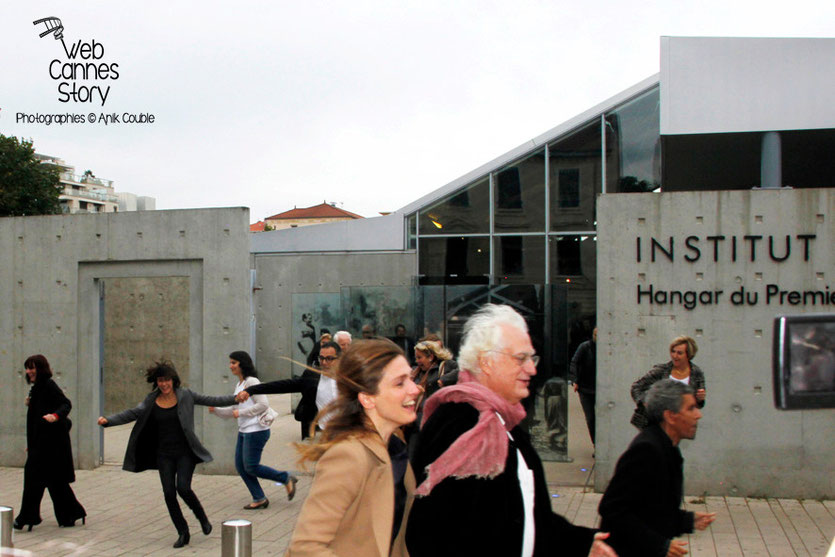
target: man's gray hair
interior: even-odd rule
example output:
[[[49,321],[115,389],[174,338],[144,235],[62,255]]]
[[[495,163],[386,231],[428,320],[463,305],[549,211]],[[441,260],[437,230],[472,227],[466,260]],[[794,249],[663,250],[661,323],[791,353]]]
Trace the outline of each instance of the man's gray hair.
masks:
[[[671,379],[664,379],[653,384],[647,393],[644,400],[647,415],[649,423],[663,423],[664,411],[669,410],[674,413],[680,412],[682,405],[682,397],[687,394],[694,395],[694,390],[690,386]]]
[[[487,304],[471,316],[464,326],[462,343],[459,352],[458,364],[460,368],[475,373],[480,373],[478,358],[481,354],[488,351],[501,351],[505,346],[502,334],[502,326],[514,327],[527,334],[529,329],[523,317],[511,307],[506,305]]]
[[[350,343],[352,341],[352,337],[351,333],[347,331],[341,330],[342,331],[337,331],[333,336],[333,340],[337,342],[338,342],[338,339],[342,336],[347,337],[347,339]]]

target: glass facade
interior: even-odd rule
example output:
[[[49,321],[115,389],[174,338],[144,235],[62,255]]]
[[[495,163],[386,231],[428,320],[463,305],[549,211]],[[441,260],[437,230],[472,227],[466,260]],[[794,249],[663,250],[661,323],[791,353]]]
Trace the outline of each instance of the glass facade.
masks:
[[[494,173],[494,232],[545,232],[545,163],[544,150],[541,150],[513,164]]]
[[[660,190],[661,184],[660,102],[659,89],[655,88],[607,113],[605,121],[606,130],[607,192],[646,192]]]
[[[465,321],[476,309],[489,302],[512,305],[527,319],[534,348],[542,358],[532,386],[532,395],[523,402],[528,413],[525,423],[540,454],[547,460],[566,460],[567,452],[568,369],[572,357],[580,343],[590,338],[596,317],[596,197],[603,192],[654,191],[661,187],[661,142],[659,136],[659,95],[657,85],[605,113],[600,113],[551,141],[482,176],[444,198],[407,216],[407,246],[417,248],[419,275],[415,291],[413,330],[438,334],[452,351],[457,354]],[[355,310],[345,307],[342,312],[348,316]]]
[[[464,234],[479,233],[489,233],[490,205],[489,178],[486,177],[429,207],[420,210],[420,235]]]

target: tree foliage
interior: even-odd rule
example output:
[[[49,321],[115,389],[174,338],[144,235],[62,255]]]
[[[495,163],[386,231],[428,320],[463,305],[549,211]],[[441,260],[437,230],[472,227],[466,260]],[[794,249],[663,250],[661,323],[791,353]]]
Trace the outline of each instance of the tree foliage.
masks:
[[[49,214],[56,214],[61,212],[59,197],[63,190],[59,180],[60,169],[52,165],[43,164],[36,159],[32,142],[0,134],[0,217]]]

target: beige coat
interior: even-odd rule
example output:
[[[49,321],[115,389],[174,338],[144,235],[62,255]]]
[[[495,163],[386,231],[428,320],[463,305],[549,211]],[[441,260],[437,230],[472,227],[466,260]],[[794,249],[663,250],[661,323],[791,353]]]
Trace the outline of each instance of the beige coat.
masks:
[[[416,482],[410,466],[404,479],[408,495],[404,516],[395,543],[391,544],[392,523],[394,512],[394,480],[388,451],[378,435],[368,435],[360,438],[353,438],[337,443],[326,451],[317,463],[312,487],[299,516],[287,554],[288,557],[323,556],[408,557],[404,537]]]

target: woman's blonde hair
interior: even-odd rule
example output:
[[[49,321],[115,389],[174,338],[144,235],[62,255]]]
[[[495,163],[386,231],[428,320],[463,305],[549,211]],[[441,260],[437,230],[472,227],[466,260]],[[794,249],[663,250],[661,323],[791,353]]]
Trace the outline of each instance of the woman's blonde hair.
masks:
[[[307,461],[316,462],[326,450],[335,444],[351,437],[376,434],[376,429],[357,398],[360,393],[377,394],[384,368],[398,356],[405,357],[403,351],[395,344],[387,339],[357,340],[342,354],[334,378],[337,382],[338,393],[336,399],[320,411],[313,426],[323,415],[328,417],[324,430],[315,442],[308,444],[294,444],[300,453],[299,464],[303,467]]]
[[[426,355],[434,357],[435,360],[442,361],[451,360],[453,357],[452,353],[447,349],[441,346],[440,343],[433,341],[420,341],[415,346],[415,350],[422,352]]]
[[[692,360],[695,356],[698,350],[698,347],[694,339],[688,336],[681,335],[683,336],[678,336],[672,340],[669,346],[669,350],[672,351],[674,347],[682,344],[686,344],[686,351],[688,360]]]

